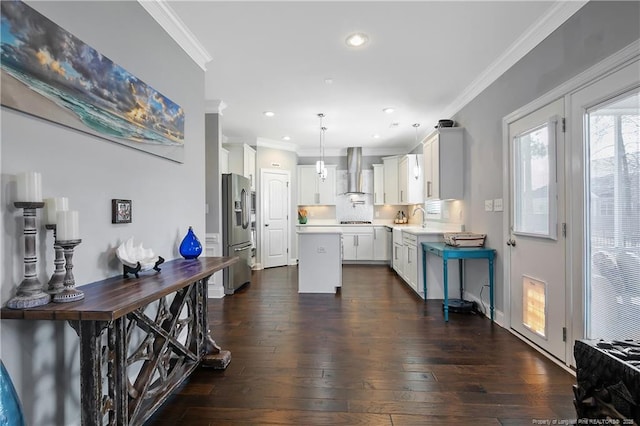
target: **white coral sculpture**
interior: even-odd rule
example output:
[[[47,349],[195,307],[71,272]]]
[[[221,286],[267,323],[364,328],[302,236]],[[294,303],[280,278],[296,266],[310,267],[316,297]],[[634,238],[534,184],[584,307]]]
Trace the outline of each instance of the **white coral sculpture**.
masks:
[[[133,241],[133,237],[131,237],[117,248],[116,255],[123,264],[133,268],[137,267],[137,263],[139,262],[141,267],[140,271],[145,271],[153,268],[156,263],[159,259],[159,257],[155,255],[151,249],[144,249],[141,242],[138,246],[134,246]]]

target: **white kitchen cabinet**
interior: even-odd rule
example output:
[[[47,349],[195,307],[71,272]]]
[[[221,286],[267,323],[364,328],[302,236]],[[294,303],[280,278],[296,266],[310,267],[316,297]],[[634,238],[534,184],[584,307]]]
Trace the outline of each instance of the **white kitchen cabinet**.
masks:
[[[399,161],[398,170],[399,204],[420,204],[424,202],[423,175],[423,155],[417,154],[409,154],[401,157]]]
[[[404,256],[403,261],[403,277],[410,287],[416,291],[418,291],[417,285],[418,269],[418,251],[417,236],[412,234],[403,233],[403,252]]]
[[[256,177],[255,179],[256,167],[256,151],[247,144],[237,144],[225,144],[224,147],[228,152],[228,168],[229,172],[241,175],[250,179],[251,185],[251,190],[255,192]]]
[[[391,257],[392,255],[392,267],[399,275],[403,275],[403,261],[404,257],[402,253],[403,249],[402,230],[398,227],[394,227],[392,230],[392,241],[393,243]]]
[[[385,181],[384,174],[384,164],[373,164],[373,205],[381,205],[385,204],[384,197],[384,185]]]
[[[350,261],[373,260],[374,232],[374,227],[343,227],[343,261]]]
[[[323,182],[318,176],[315,165],[297,165],[298,179],[298,205],[336,205],[336,183],[337,165],[326,165],[327,171],[327,177]]]
[[[463,128],[440,128],[425,138],[423,142],[424,164],[424,195],[426,200],[455,199],[463,199],[464,168],[463,153]]]
[[[373,260],[389,262],[390,258],[389,248],[390,246],[390,236],[391,232],[387,228],[382,226],[372,228],[374,232],[373,237]]]
[[[399,156],[383,157],[384,177],[384,185],[383,204],[400,204],[399,197],[398,172],[399,160]]]
[[[405,257],[403,251],[403,245],[400,243],[394,243],[393,246],[393,254],[392,252],[393,258],[392,260],[393,264],[393,268],[400,277],[404,276],[404,259]]]

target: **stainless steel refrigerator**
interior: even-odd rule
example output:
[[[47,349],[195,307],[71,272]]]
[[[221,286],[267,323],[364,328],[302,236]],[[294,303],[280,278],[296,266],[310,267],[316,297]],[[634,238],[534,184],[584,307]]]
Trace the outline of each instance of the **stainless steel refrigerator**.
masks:
[[[243,176],[235,174],[222,174],[222,232],[223,256],[238,256],[240,260],[223,271],[223,281],[225,294],[233,294],[238,288],[251,281],[251,250],[252,246],[251,237],[251,195],[250,180]]]

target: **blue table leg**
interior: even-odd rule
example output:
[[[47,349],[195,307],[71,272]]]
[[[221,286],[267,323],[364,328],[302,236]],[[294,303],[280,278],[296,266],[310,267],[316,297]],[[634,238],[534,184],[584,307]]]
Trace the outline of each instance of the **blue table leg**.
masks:
[[[490,297],[490,316],[492,323],[494,319],[494,273],[493,260],[493,256],[490,256],[488,260],[489,262],[489,275]]]
[[[443,266],[444,298],[444,317],[446,322],[448,322],[448,315],[449,311],[448,302],[448,277],[447,258],[443,256]]]

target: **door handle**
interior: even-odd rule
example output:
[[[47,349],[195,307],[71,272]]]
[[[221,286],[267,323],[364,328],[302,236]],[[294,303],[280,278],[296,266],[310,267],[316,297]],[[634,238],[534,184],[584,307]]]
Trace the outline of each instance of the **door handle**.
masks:
[[[516,241],[513,239],[509,239],[506,244],[509,246],[515,247],[516,245]]]
[[[266,227],[267,227],[270,225],[268,224],[263,225]]]

